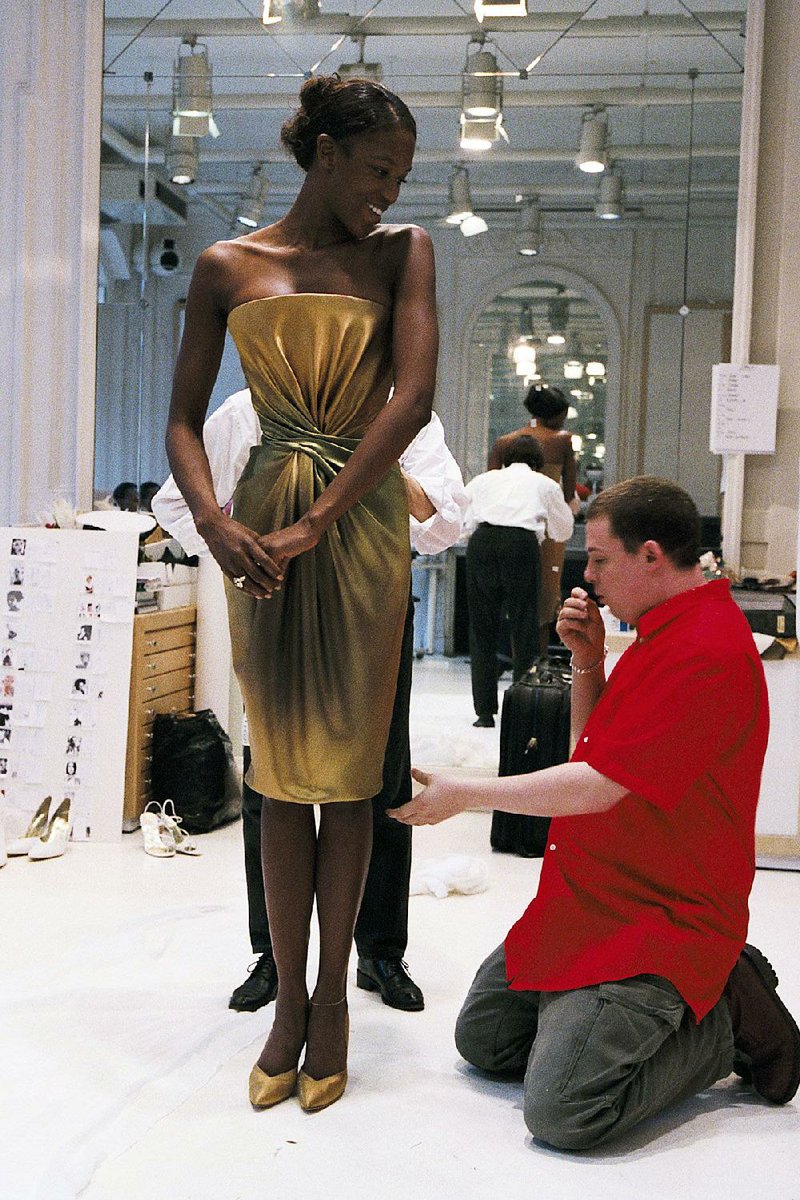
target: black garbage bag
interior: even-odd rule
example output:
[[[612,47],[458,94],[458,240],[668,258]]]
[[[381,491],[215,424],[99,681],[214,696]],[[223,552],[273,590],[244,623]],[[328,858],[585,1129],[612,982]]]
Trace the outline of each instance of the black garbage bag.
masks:
[[[236,819],[241,816],[241,780],[235,764],[230,740],[211,709],[194,712],[157,715],[154,722],[151,784],[152,798],[160,802],[171,799],[185,829],[191,833],[203,833]]]

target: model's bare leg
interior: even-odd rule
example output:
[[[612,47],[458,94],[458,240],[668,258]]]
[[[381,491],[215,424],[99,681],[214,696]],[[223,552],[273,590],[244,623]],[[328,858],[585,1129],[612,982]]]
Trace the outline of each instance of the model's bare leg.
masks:
[[[346,1001],[347,973],[355,926],[368,869],[372,838],[372,801],[366,800],[332,803],[321,806],[316,865],[316,897],[320,934],[319,972],[309,1008],[306,1054],[303,1070],[313,1079],[322,1079],[344,1070],[347,1062],[347,1006]]]
[[[262,805],[261,828],[262,863],[267,909],[273,952],[278,974],[278,988],[273,1026],[257,1064],[271,1077],[296,1068],[305,1041],[308,1005],[306,974],[310,923],[313,908],[316,850],[316,833],[313,806],[279,801],[265,797]]]

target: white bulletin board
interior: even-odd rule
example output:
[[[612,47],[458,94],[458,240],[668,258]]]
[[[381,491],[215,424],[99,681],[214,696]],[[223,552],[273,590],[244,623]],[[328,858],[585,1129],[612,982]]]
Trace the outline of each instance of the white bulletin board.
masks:
[[[710,450],[714,453],[774,454],[775,450],[780,367],[772,365],[751,365],[739,366],[724,363],[713,366],[710,433]]]
[[[55,804],[70,796],[74,840],[117,841],[121,838],[138,537],[135,532],[111,532],[18,527],[0,529],[0,798],[18,828],[24,828],[44,797],[51,795]]]

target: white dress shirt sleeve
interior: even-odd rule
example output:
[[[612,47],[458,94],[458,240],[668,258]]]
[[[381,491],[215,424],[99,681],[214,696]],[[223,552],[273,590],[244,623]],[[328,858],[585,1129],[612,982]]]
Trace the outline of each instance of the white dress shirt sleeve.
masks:
[[[423,523],[410,516],[410,535],[413,548],[420,554],[436,554],[453,545],[461,535],[464,515],[467,507],[467,498],[460,469],[445,443],[443,426],[435,412],[430,421],[419,433],[399,458],[403,470],[420,484],[437,511]]]
[[[252,404],[249,390],[245,389],[229,397],[205,422],[203,430],[204,445],[210,466],[216,499],[221,509],[229,502],[249,458],[251,449],[261,440],[261,429]],[[179,542],[188,555],[208,555],[208,547],[196,529],[192,515],[172,475],[153,497],[152,510],[159,524]]]

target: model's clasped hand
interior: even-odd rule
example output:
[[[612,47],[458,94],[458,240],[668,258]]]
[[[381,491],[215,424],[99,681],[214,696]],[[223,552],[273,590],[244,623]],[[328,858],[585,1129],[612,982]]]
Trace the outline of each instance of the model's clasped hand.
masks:
[[[465,807],[464,801],[459,797],[456,781],[446,776],[430,774],[413,767],[411,773],[413,779],[423,785],[423,789],[407,803],[399,808],[386,810],[388,815],[407,825],[427,825],[436,824],[463,811]]]
[[[204,529],[203,534],[211,552],[225,574],[238,589],[258,598],[269,598],[275,590],[279,591],[288,555],[272,552],[261,544],[268,539],[257,537],[247,528],[231,518],[222,515],[211,529]]]

